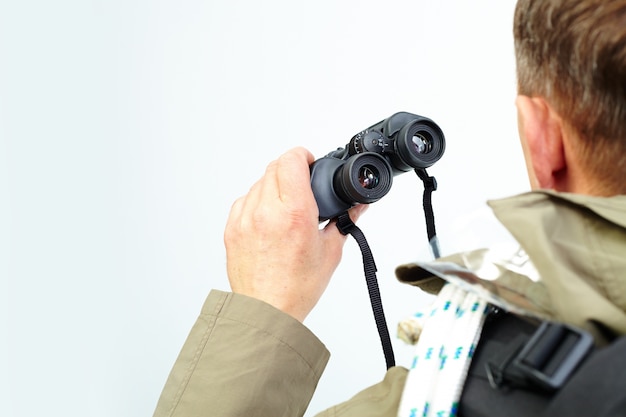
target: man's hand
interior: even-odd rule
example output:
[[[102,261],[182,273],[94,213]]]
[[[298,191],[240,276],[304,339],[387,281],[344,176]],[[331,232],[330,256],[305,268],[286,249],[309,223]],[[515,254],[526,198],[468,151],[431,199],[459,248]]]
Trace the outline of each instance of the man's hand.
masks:
[[[313,154],[302,148],[295,148],[268,165],[265,175],[252,187],[247,195],[240,198],[233,204],[226,227],[224,237],[227,255],[227,271],[232,291],[264,301],[302,321],[318,302],[340,260],[346,237],[340,233],[332,222],[320,230],[318,224],[318,209],[310,185],[309,165],[314,161]],[[360,205],[351,209],[350,214],[354,221],[368,206]]]

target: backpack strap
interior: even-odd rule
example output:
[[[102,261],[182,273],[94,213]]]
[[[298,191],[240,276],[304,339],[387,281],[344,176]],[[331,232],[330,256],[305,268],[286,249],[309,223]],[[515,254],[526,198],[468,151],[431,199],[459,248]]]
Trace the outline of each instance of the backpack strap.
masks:
[[[607,416],[626,415],[626,338],[619,339],[606,348],[596,349],[589,334],[579,329],[554,323],[534,321],[497,310],[488,316],[465,383],[460,403],[459,416],[485,416],[504,415],[513,417],[522,416]]]

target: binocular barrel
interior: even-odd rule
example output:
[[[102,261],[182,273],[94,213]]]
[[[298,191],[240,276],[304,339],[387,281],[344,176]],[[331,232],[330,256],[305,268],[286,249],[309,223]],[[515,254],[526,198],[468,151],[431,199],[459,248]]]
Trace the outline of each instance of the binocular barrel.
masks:
[[[311,166],[311,185],[319,210],[319,220],[324,221],[338,216],[356,204],[369,204],[379,200],[390,191],[394,176],[413,169],[424,169],[431,166],[441,158],[445,150],[445,140],[443,132],[435,122],[425,117],[405,112],[399,112],[356,134],[344,148],[340,148],[317,160]]]

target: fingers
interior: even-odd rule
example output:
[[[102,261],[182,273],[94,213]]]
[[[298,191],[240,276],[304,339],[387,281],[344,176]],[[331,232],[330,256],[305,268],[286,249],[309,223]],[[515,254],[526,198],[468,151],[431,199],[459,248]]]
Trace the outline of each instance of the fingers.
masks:
[[[265,301],[300,320],[304,319],[320,298],[341,258],[343,245],[346,239],[334,226],[319,230],[317,207],[310,184],[310,165],[315,158],[305,148],[295,148],[269,164],[263,177],[253,185],[247,195],[236,200],[231,209],[224,236],[226,251],[228,277],[233,291]],[[352,208],[348,213],[355,222],[367,207],[363,205]]]
[[[356,223],[361,216],[366,212],[370,205],[366,204],[358,204],[350,209],[348,212],[353,222]]]
[[[336,253],[338,256],[337,263],[341,257],[341,251],[347,239],[347,235],[343,235],[336,226],[336,221],[333,221],[326,225],[326,226],[322,231],[324,238],[329,249],[329,253]],[[360,204],[351,208],[348,212],[352,221],[356,223],[363,213],[368,209],[369,205],[365,204]]]
[[[299,222],[303,221],[312,225],[317,224],[317,208],[310,185],[309,165],[314,161],[313,155],[304,148],[300,147],[290,150],[268,165],[263,176],[251,187],[247,194],[236,201],[231,208],[228,223],[242,227],[254,226],[255,220],[272,223],[282,221],[287,217],[294,218]]]
[[[359,219],[367,210],[369,206],[368,204],[358,204],[348,210],[348,213],[353,223],[357,223]],[[338,230],[335,225],[335,221],[333,221],[326,225],[325,229],[336,230],[338,233]]]
[[[292,200],[299,199],[306,196],[309,200],[313,197],[310,184],[310,165],[314,159],[312,154],[307,150],[303,148],[295,148],[281,156],[277,161],[276,174],[279,197],[282,201],[288,203]]]
[[[317,208],[310,185],[310,165],[314,160],[313,156],[306,148],[299,147],[291,150],[282,155],[276,160],[268,164],[264,176],[251,187],[247,195],[237,200],[232,206],[229,221],[236,219],[241,219],[243,213],[250,213],[260,210],[271,210],[272,206],[279,202],[286,207],[287,215],[293,214],[306,217],[313,221],[317,222]],[[349,210],[350,216],[355,224],[359,218],[368,208],[368,204],[358,204]],[[327,225],[323,230],[337,232],[336,227]]]
[[[278,197],[281,201],[290,201],[301,199],[302,195],[310,190],[310,184],[309,165],[313,162],[314,158],[312,154],[304,148],[295,148],[282,155],[276,160],[272,161],[267,167],[264,175],[251,189],[249,193],[249,197],[257,197],[259,193],[265,195],[269,198],[274,198]]]

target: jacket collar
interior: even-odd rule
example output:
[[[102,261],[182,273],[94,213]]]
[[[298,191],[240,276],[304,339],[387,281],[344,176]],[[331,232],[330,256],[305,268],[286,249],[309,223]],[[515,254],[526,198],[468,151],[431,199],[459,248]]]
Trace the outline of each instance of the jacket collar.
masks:
[[[610,334],[626,334],[626,196],[595,197],[546,191],[536,191],[488,202],[495,215],[519,243],[521,250],[503,252],[495,248],[475,250],[444,257],[433,262],[402,265],[395,270],[399,280],[419,287],[431,293],[439,291],[443,280],[453,281],[480,292],[491,302],[513,312],[570,323],[591,330],[599,341],[608,339]]]

